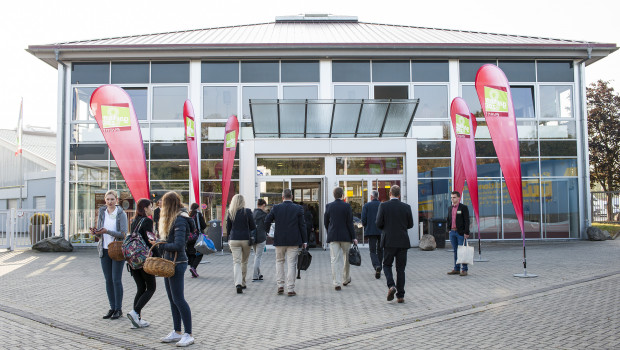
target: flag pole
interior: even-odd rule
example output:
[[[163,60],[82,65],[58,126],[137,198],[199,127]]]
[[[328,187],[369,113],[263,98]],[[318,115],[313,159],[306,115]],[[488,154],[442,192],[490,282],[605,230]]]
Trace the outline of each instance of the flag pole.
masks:
[[[20,103],[20,111],[18,119],[17,132],[17,149],[16,153],[19,157],[19,167],[20,191],[20,195],[18,205],[18,209],[22,210],[23,192],[24,183],[23,166],[23,156],[22,145],[23,123],[23,96]]]

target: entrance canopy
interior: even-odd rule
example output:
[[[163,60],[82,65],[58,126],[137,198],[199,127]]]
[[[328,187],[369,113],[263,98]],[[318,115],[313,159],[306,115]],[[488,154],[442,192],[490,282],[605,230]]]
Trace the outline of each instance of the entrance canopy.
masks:
[[[389,137],[405,137],[408,133],[419,103],[419,99],[337,99],[331,100],[275,99],[250,99],[249,103],[254,135],[255,138],[322,138]]]

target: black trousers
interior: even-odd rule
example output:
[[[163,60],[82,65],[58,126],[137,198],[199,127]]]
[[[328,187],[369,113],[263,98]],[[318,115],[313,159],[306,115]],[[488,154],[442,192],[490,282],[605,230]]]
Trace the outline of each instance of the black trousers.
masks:
[[[387,282],[388,289],[395,286],[397,290],[396,295],[397,298],[403,298],[405,293],[404,287],[405,285],[405,271],[407,259],[407,248],[389,248],[385,247],[383,251],[383,269]],[[396,263],[396,283],[394,282],[392,270],[392,265],[395,259]]]
[[[194,268],[195,269],[197,268],[203,257],[203,254],[198,255],[196,254],[187,254],[188,256],[188,264],[189,266]]]
[[[138,269],[136,270],[132,270],[132,276],[136,284],[137,290],[136,295],[134,299],[134,311],[140,315],[142,308],[146,305],[153,295],[156,289],[156,277],[147,273],[142,269]]]
[[[368,240],[370,256],[373,268],[381,267],[383,258],[383,250],[380,246],[380,236],[374,235],[370,235],[372,236],[368,236]]]

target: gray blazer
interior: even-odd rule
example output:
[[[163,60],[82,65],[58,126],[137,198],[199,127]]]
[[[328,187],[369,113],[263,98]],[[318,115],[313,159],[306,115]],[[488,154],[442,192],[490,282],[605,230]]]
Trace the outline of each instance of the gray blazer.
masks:
[[[114,240],[120,240],[124,238],[128,231],[128,225],[127,216],[121,207],[117,205],[117,209],[121,212],[116,217],[116,231],[109,231],[106,233],[116,238]],[[107,210],[107,206],[103,206],[99,208],[97,224],[96,228],[101,228],[104,226],[105,216],[105,211]],[[99,240],[97,247],[100,259],[103,257],[103,236]]]

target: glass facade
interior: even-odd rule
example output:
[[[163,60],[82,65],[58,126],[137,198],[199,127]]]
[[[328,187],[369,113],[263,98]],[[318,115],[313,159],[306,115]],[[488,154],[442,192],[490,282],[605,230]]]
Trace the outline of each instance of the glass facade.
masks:
[[[420,102],[408,137],[417,141],[416,169],[407,169],[405,159],[411,155],[399,156],[360,154],[353,148],[346,154],[332,155],[336,165],[328,166],[325,155],[311,153],[291,156],[283,146],[281,155],[256,156],[256,176],[321,177],[332,171],[353,202],[361,206],[367,199],[369,187],[377,188],[385,198],[390,184],[406,179],[407,187],[417,183],[419,221],[427,233],[431,218],[446,218],[452,184],[454,142],[449,114],[450,96],[461,95],[478,120],[476,143],[480,212],[480,230],[483,239],[518,239],[520,234],[512,205],[474,87],[475,73],[480,66],[487,63],[499,65],[510,79],[520,141],[523,181],[526,238],[578,238],[580,225],[578,172],[579,160],[577,90],[572,62],[539,60],[460,60],[369,60],[335,60],[331,62],[331,82],[320,82],[322,64],[317,60],[228,60],[188,62],[184,61],[94,62],[72,64],[68,102],[70,109],[68,158],[69,200],[69,237],[73,243],[92,243],[93,239],[87,232],[107,189],[117,189],[128,212],[133,213],[134,201],[90,111],[89,104],[91,94],[99,85],[111,83],[123,87],[131,97],[142,131],[152,198],[157,199],[170,190],[177,191],[188,205],[190,200],[190,170],[182,117],[182,103],[199,91],[200,103],[194,101],[200,133],[201,207],[207,219],[221,219],[221,184],[225,122],[232,115],[237,115],[241,126],[239,151],[245,140],[253,138],[249,100],[299,100],[329,98],[340,100],[360,100],[386,98],[419,98]],[[282,107],[281,123],[283,128],[295,128],[305,111]],[[229,197],[240,191],[242,162],[251,160],[242,159],[236,153]],[[277,201],[283,186],[281,181],[272,191],[266,188],[265,196]],[[313,194],[322,195],[318,189],[307,187],[309,199],[316,200]],[[190,78],[190,64],[200,70],[193,82]],[[472,209],[466,185],[463,195],[464,202]],[[477,232],[477,225],[472,212],[472,231]],[[336,105],[338,114],[348,106]],[[382,175],[386,180],[373,180],[375,175]],[[456,65],[458,74],[449,74]]]

